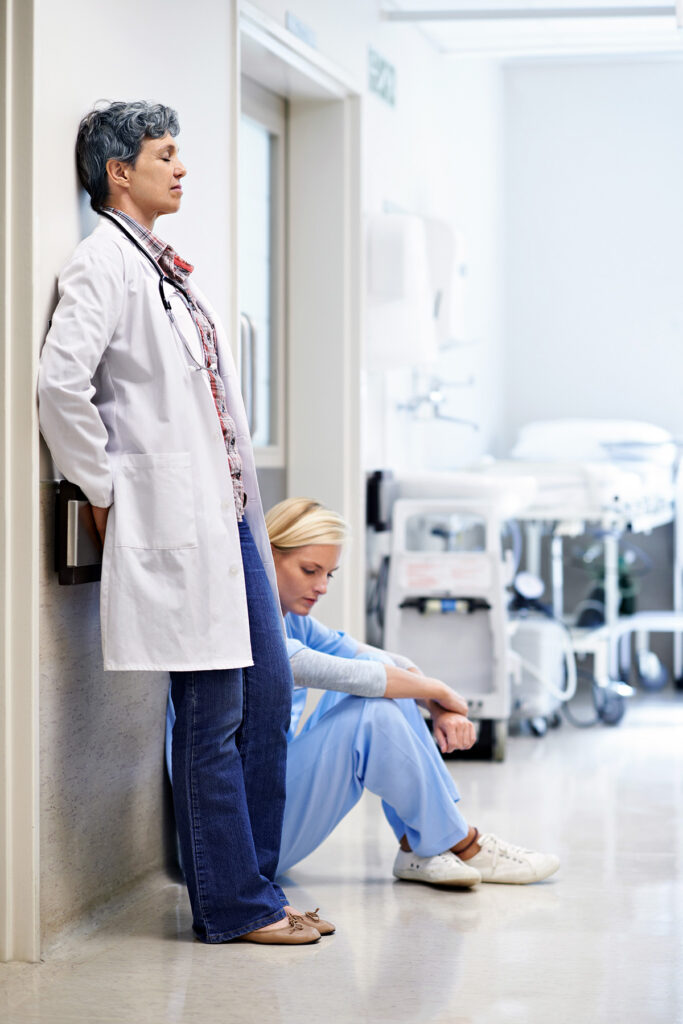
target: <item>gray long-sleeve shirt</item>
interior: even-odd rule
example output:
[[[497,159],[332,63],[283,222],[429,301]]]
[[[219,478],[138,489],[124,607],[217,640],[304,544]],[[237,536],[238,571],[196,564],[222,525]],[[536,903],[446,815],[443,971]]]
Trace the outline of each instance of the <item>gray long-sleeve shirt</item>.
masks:
[[[384,695],[387,680],[384,665],[391,664],[404,669],[414,666],[409,659],[359,643],[358,655],[369,655],[372,661],[363,657],[349,658],[327,654],[307,647],[294,654],[290,661],[296,687],[308,687],[345,692],[355,696],[370,697],[380,697]]]

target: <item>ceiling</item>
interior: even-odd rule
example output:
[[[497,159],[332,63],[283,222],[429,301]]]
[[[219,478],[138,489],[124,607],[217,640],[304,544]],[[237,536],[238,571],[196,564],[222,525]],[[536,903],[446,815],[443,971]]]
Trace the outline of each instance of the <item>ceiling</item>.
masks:
[[[448,56],[477,56],[507,58],[537,56],[635,54],[665,53],[683,55],[683,30],[677,23],[683,24],[683,0],[667,2],[648,0],[527,0],[474,0],[450,3],[439,0],[382,0],[381,9],[383,18],[401,30],[418,29],[438,51]]]

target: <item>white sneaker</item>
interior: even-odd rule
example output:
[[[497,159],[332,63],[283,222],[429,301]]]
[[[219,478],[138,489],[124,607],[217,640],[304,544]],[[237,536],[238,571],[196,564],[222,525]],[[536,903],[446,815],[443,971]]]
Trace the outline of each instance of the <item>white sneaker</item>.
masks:
[[[449,851],[430,857],[420,857],[413,853],[399,849],[393,868],[393,873],[398,879],[418,881],[434,885],[468,887],[475,885],[482,879],[479,871],[464,862],[453,852]]]
[[[483,834],[477,840],[482,849],[466,862],[478,870],[483,882],[514,884],[526,884],[543,880],[557,871],[560,865],[559,859],[556,855],[538,853],[506,842],[491,834]]]

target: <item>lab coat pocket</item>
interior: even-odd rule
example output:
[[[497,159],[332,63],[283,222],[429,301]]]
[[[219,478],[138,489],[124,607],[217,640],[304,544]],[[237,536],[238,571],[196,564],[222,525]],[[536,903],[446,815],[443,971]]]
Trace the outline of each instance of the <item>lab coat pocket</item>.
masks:
[[[116,517],[114,543],[116,547],[135,548],[153,550],[172,550],[197,547],[191,456],[189,452],[150,454],[124,454],[118,457],[114,485],[114,501],[116,508]]]

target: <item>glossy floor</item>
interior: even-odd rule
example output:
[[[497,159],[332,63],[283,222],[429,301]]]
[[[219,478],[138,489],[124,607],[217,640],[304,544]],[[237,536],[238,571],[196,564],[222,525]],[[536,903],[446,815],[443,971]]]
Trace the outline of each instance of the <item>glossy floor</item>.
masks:
[[[553,880],[530,887],[483,885],[472,891],[444,891],[391,879],[395,845],[376,798],[367,796],[322,848],[291,872],[287,887],[292,903],[308,910],[317,907],[338,925],[338,933],[311,947],[204,946],[192,940],[187,901],[182,888],[164,879],[93,932],[69,938],[41,964],[0,966],[0,1021],[7,1024],[240,1022],[441,1022],[445,1024],[553,1024],[611,1021],[668,1024],[683,1020],[683,698],[637,698],[620,727],[576,730],[567,725],[543,738],[511,738],[506,763],[451,763],[468,817],[480,826],[523,844],[560,853],[563,868]]]

